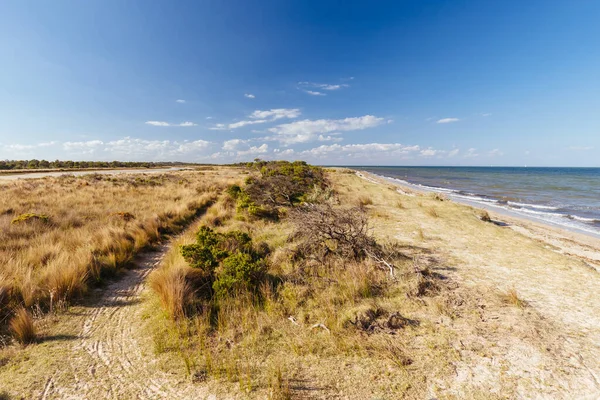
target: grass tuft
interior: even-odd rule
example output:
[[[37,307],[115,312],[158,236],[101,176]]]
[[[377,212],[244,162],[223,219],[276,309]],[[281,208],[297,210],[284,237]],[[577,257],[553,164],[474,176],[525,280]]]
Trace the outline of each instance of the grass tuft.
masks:
[[[526,307],[527,306],[527,302],[519,297],[517,292],[515,288],[512,288],[505,293],[501,294],[501,299],[502,299],[504,303],[512,305],[522,309]]]
[[[36,338],[36,331],[32,315],[25,309],[25,308],[21,307],[16,310],[14,315],[9,324],[10,330],[15,340],[23,345],[26,345],[34,342]]]

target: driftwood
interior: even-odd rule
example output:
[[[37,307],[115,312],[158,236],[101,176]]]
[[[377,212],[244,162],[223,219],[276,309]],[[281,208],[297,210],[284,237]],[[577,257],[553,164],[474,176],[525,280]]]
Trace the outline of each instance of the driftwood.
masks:
[[[330,331],[325,325],[321,323],[319,323],[312,325],[310,328],[311,330],[317,328],[321,328],[327,332],[328,333],[330,333]]]

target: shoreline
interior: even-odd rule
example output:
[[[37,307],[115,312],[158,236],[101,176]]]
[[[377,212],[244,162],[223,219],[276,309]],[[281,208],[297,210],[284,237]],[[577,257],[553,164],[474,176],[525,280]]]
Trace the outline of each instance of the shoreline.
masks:
[[[489,213],[493,221],[498,222],[519,233],[531,238],[545,243],[554,248],[553,250],[566,255],[571,255],[580,258],[591,268],[600,273],[600,234],[593,233],[551,223],[546,221],[520,215],[498,207],[489,206],[460,198],[455,198],[443,193],[450,200],[458,204],[469,207],[475,210],[483,210]],[[404,195],[413,196],[417,193],[422,195],[430,193],[441,193],[434,190],[428,190],[424,188],[402,183],[395,179],[376,175],[362,170],[353,170],[360,178],[375,184],[386,185],[392,185],[398,188],[398,192]]]

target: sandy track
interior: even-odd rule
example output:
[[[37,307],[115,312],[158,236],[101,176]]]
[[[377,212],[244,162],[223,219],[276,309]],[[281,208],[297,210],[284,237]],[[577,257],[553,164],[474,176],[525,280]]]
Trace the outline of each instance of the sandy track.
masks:
[[[78,324],[76,340],[67,344],[73,347],[66,358],[58,362],[55,369],[47,372],[44,386],[36,397],[42,399],[135,399],[197,399],[206,398],[207,394],[201,386],[194,385],[184,378],[170,375],[158,369],[156,361],[151,353],[152,344],[139,328],[142,321],[142,303],[141,295],[145,287],[145,280],[150,271],[157,266],[168,248],[168,245],[162,245],[158,251],[143,253],[136,260],[136,268],[127,271],[124,276],[104,289],[102,297],[93,305],[84,309],[74,322]]]

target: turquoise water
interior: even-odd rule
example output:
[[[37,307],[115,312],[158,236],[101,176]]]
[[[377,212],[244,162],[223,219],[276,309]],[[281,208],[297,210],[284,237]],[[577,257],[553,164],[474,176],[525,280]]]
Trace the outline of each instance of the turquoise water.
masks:
[[[502,208],[527,217],[599,235],[600,231],[600,168],[539,168],[517,167],[352,167],[353,169],[362,170],[381,176],[397,180],[427,190],[446,193],[450,197],[458,200],[462,199],[490,207]]]

